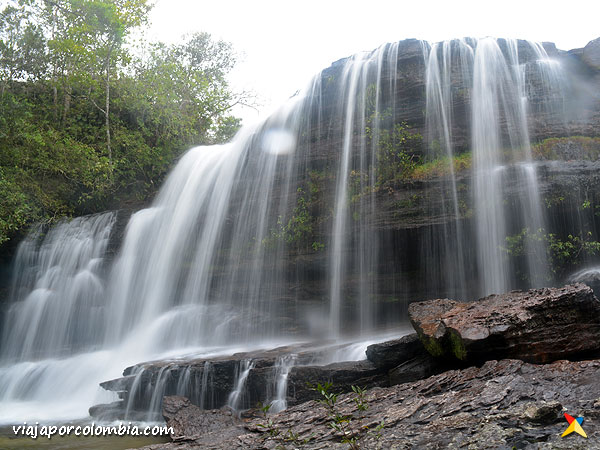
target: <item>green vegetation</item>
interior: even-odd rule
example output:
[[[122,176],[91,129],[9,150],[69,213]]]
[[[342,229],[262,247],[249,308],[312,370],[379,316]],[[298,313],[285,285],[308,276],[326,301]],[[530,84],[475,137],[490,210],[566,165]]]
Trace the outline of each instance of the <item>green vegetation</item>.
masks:
[[[322,171],[310,170],[306,189],[301,187],[297,188],[296,205],[287,218],[279,216],[275,227],[271,229],[268,236],[262,240],[262,245],[267,248],[274,248],[280,243],[284,243],[297,251],[311,251],[318,252],[325,249],[325,244],[318,239],[318,228],[322,222],[329,220],[330,214],[322,213],[323,203],[323,185],[327,177],[326,173]]]
[[[447,156],[442,156],[432,160],[423,162],[415,167],[411,175],[411,179],[418,180],[447,176],[451,173],[451,167],[455,173],[456,173],[470,169],[472,164],[472,154],[469,152],[455,155],[451,159]]]
[[[342,414],[338,400],[339,394],[332,391],[333,385],[327,382],[323,384],[318,383],[316,387],[309,384],[310,388],[318,393],[320,397],[316,401],[326,409],[329,421],[328,425],[340,439],[342,443],[348,444],[350,449],[355,450],[360,449],[359,440],[362,435],[368,434],[378,440],[382,437],[382,431],[385,426],[384,420],[371,428],[362,424],[364,413],[370,407],[366,398],[366,389],[355,386],[351,387],[354,394],[351,400],[354,405],[354,410],[349,414]],[[312,433],[307,437],[301,439],[299,433],[295,433],[291,427],[284,433],[280,428],[268,415],[271,405],[264,405],[259,403],[258,407],[263,415],[264,423],[256,424],[264,430],[271,440],[278,443],[276,449],[285,449],[289,443],[293,448],[304,447],[312,440],[316,434]]]
[[[352,386],[352,390],[355,395],[352,400],[356,407],[356,411],[350,414],[342,414],[338,406],[338,394],[332,392],[332,384],[328,382],[317,385],[314,389],[320,394],[321,398],[317,401],[325,407],[330,420],[329,425],[340,438],[342,443],[349,444],[349,449],[356,450],[360,448],[359,441],[361,432],[365,431],[372,434],[378,439],[381,437],[381,431],[385,425],[383,419],[372,432],[368,427],[362,426],[362,415],[369,407],[366,397],[366,389],[356,386]]]
[[[375,184],[376,188],[384,188],[391,187],[410,179],[415,170],[420,159],[418,155],[421,149],[423,139],[421,135],[412,131],[410,126],[406,122],[391,124],[386,124],[389,113],[379,115],[375,113],[369,118],[365,132],[369,143],[375,148],[377,161],[376,179]],[[378,128],[373,128],[375,119],[378,123]]]
[[[527,256],[527,252],[533,251],[541,246],[529,244],[543,243],[542,247],[546,249],[545,259],[547,262],[549,271],[558,278],[562,278],[567,273],[582,263],[586,257],[595,256],[600,254],[600,242],[593,240],[593,234],[590,232],[583,232],[579,235],[569,234],[565,237],[560,237],[553,233],[547,233],[542,228],[532,233],[528,228],[524,228],[520,233],[506,238],[506,248],[504,249],[509,256],[515,258],[521,258]],[[543,257],[538,259],[542,261]]]
[[[295,433],[292,428],[288,428],[287,432],[283,433],[275,424],[268,414],[272,405],[270,404],[264,405],[260,402],[258,406],[262,413],[266,423],[260,423],[256,425],[265,430],[268,434],[270,438],[280,442],[281,444],[274,448],[279,449],[285,449],[287,444],[291,444],[294,448],[308,444],[314,435],[313,432],[308,438],[300,439],[299,433]]]
[[[590,160],[594,161],[600,159],[600,137],[572,136],[571,137],[551,138],[546,139],[532,146],[532,153],[535,159],[550,160],[571,160],[575,159],[582,160]]]
[[[302,188],[297,188],[297,194],[298,194],[296,207],[293,210],[290,218],[285,223],[283,218],[279,216],[277,222],[277,227],[271,230],[269,236],[262,241],[263,245],[268,248],[272,248],[279,242],[283,242],[301,248],[309,246],[310,240],[313,236],[313,228],[316,219],[311,214],[309,210],[309,203]],[[321,251],[325,245],[318,241],[313,241],[310,246],[315,251]]]
[[[176,158],[193,145],[223,142],[233,135],[239,126],[239,121],[228,113],[234,105],[245,100],[246,94],[233,94],[225,78],[236,62],[230,44],[214,40],[206,33],[193,34],[177,45],[168,45],[140,40],[133,47],[130,36],[146,24],[150,7],[149,0],[9,0],[0,12],[0,198],[0,245],[12,238],[34,221],[51,222],[65,216],[89,213],[131,202],[142,202],[152,196]]]

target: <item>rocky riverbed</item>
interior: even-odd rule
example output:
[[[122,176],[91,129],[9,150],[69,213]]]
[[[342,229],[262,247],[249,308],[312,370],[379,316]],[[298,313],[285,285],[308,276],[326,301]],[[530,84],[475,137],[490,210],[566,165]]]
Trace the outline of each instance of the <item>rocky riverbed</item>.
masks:
[[[452,302],[446,299],[411,304],[410,316],[417,333],[368,347],[366,361],[333,364],[322,366],[300,365],[291,372],[287,390],[288,408],[276,415],[255,407],[240,413],[229,408],[202,409],[187,397],[168,395],[163,398],[163,418],[174,430],[171,443],[152,445],[147,449],[172,448],[256,449],[307,448],[395,448],[399,449],[420,448],[600,448],[600,336],[597,313],[600,303],[587,285],[576,284],[562,287],[508,293],[471,303]],[[574,433],[561,437],[568,424],[565,414],[583,418],[582,426],[588,439]],[[327,382],[333,383],[324,390],[314,388]],[[446,347],[449,332],[453,346]],[[458,355],[451,351],[457,348],[464,349]],[[521,336],[520,346],[511,344]],[[479,315],[487,307],[488,315]],[[266,374],[258,370],[254,377]],[[438,340],[444,345],[431,345]],[[364,391],[353,386],[368,387]],[[553,338],[557,345],[548,345]]]

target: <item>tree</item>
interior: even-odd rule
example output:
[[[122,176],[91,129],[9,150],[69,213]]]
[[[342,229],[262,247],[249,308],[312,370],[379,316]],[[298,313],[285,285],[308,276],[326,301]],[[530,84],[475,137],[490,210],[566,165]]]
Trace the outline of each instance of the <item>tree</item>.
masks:
[[[127,40],[134,28],[146,22],[149,6],[145,0],[10,0],[0,14],[0,244],[18,235],[32,222],[51,222],[66,216],[90,213],[147,199],[154,194],[168,170],[181,153],[193,145],[221,142],[230,138],[239,128],[240,121],[229,114],[233,105],[246,100],[246,94],[234,94],[225,80],[236,59],[230,45],[202,33],[192,35],[178,45],[145,44],[145,57],[131,55]]]
[[[90,84],[89,100],[104,114],[106,133],[106,144],[109,160],[112,160],[111,136],[110,127],[110,88],[112,77],[116,71],[115,66],[126,57],[127,53],[123,47],[125,39],[132,29],[146,22],[150,6],[146,0],[71,0],[75,24],[72,35],[83,48],[84,59],[94,82],[101,80],[104,90],[104,107],[100,107],[94,99],[91,90],[95,83]]]
[[[42,32],[39,27],[30,22],[30,12],[25,6],[16,4],[8,4],[0,14],[0,98],[4,96],[7,89],[12,82],[29,78],[40,79],[45,72],[46,60],[45,44]]]

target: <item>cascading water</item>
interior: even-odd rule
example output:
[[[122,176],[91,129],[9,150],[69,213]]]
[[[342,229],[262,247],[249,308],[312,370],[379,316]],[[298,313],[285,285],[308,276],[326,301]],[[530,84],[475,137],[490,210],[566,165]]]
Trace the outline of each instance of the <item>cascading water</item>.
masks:
[[[250,360],[244,360],[246,361],[241,361],[237,369],[237,375],[235,378],[235,383],[232,391],[228,398],[227,405],[233,410],[239,412],[244,405],[243,399],[246,386],[246,381],[250,372],[254,366],[253,362]]]
[[[543,46],[532,42],[486,38],[480,40],[464,39],[444,42],[425,49],[427,61],[427,114],[428,136],[432,152],[442,149],[449,160],[448,189],[451,193],[451,205],[447,208],[457,220],[445,223],[442,250],[430,245],[430,251],[437,251],[432,260],[437,261],[436,270],[451,270],[445,281],[450,293],[463,296],[468,295],[465,289],[468,266],[461,216],[453,159],[456,155],[453,132],[454,126],[454,95],[469,95],[471,107],[468,117],[473,165],[473,209],[475,217],[476,255],[476,269],[479,275],[477,296],[503,292],[514,286],[515,270],[509,266],[504,250],[506,236],[523,228],[534,232],[545,228],[545,219],[541,205],[535,164],[533,164],[527,117],[527,83],[534,77],[542,79],[549,98],[554,98],[546,108],[546,112],[556,112],[556,94],[566,90],[567,85],[564,73],[548,56]],[[527,275],[531,286],[539,286],[548,281],[546,251],[542,241],[529,242]],[[522,184],[517,207],[512,210],[505,205],[505,192],[510,184]],[[520,61],[519,47],[534,55],[527,63]]]
[[[22,243],[16,262],[12,303],[5,317],[0,375],[1,422],[51,418],[55,420],[84,417],[88,407],[103,400],[97,383],[119,376],[124,368],[139,362],[177,356],[223,355],[244,349],[303,338],[362,336],[365,340],[388,325],[404,322],[406,301],[422,299],[414,296],[458,296],[467,298],[512,288],[514,275],[500,250],[509,231],[545,227],[528,134],[528,91],[534,78],[549,101],[534,108],[556,109],[564,89],[560,66],[550,61],[542,46],[522,41],[500,41],[488,38],[450,41],[432,45],[412,40],[388,45],[335,64],[317,76],[306,89],[258,127],[244,128],[229,145],[192,148],[174,168],[152,206],[132,215],[117,258],[107,268],[105,252],[115,215],[109,214],[77,219],[53,228],[39,246],[37,233]],[[417,135],[424,130],[428,150],[411,149],[425,161],[443,158],[450,169],[444,181],[427,191],[427,203],[432,205],[442,191],[441,206],[429,208],[426,238],[413,243],[411,228],[394,226],[395,216],[418,201],[406,194],[391,170],[403,157],[393,146]],[[211,362],[205,362],[201,381],[179,371],[176,390],[197,399],[201,407],[213,407]],[[453,157],[472,151],[472,179],[455,173]],[[239,370],[238,386],[230,396],[231,407],[240,408],[244,381],[252,368],[250,361]],[[275,399],[279,408],[285,401],[285,379],[290,365],[282,360]],[[169,369],[165,369],[159,376],[149,409],[158,411]],[[505,205],[504,191],[511,185],[523,185],[515,205]],[[528,265],[531,284],[540,284],[545,275],[533,258]],[[133,393],[145,389],[143,368],[134,375]],[[411,91],[403,76],[422,80]],[[360,343],[351,358],[364,358],[364,345]],[[472,200],[466,205],[462,191],[472,189]],[[416,114],[418,119],[409,129],[402,124]],[[530,249],[530,254],[544,255],[543,249]],[[407,99],[397,93],[409,91]]]
[[[287,403],[287,382],[290,369],[295,365],[297,357],[295,354],[292,354],[279,357],[274,367],[274,394],[273,399],[270,403],[270,407],[269,412],[276,413],[286,409]]]

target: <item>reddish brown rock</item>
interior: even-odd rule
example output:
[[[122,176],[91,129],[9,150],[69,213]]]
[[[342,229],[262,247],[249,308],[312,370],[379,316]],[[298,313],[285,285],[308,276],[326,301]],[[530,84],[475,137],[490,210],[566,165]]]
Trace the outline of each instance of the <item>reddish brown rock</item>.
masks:
[[[410,318],[426,349],[434,356],[454,357],[464,361],[480,361],[503,358],[515,358],[530,362],[545,363],[560,359],[577,358],[597,352],[600,348],[600,303],[589,287],[583,284],[575,284],[557,288],[548,288],[532,290],[525,292],[515,291],[500,295],[492,295],[472,303],[464,303],[446,299],[433,300],[411,304],[409,308]]]

